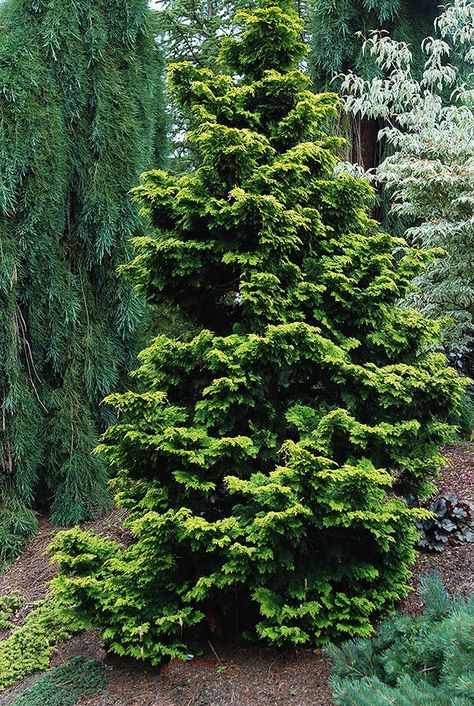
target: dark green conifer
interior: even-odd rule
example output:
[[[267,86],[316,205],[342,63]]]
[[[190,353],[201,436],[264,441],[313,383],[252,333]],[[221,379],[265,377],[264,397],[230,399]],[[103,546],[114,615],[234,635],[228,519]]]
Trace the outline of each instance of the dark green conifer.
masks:
[[[139,390],[110,397],[119,414],[119,423],[107,429],[101,449],[118,473],[116,502],[128,510],[132,541],[128,547],[76,530],[57,536],[53,551],[62,571],[56,585],[66,602],[103,628],[104,639],[112,651],[158,662],[166,656],[183,656],[190,627],[203,621],[236,627],[274,645],[318,643],[332,637],[369,634],[372,616],[392,606],[406,591],[419,511],[410,509],[396,496],[426,492],[439,464],[438,446],[451,436],[449,420],[463,384],[444,356],[429,349],[440,333],[438,324],[397,305],[426,256],[387,234],[366,214],[373,192],[368,184],[336,169],[341,140],[328,134],[327,124],[338,108],[333,94],[314,95],[298,65],[304,55],[299,17],[283,1],[277,5],[264,2],[257,11],[237,13],[235,37],[223,41],[220,58],[223,74],[182,62],[171,67],[171,87],[190,120],[189,140],[199,157],[196,169],[180,177],[164,171],[150,171],[134,193],[157,231],[135,239],[136,258],[124,269],[150,301],[168,301],[199,329],[198,335],[158,336],[140,356],[140,367],[134,374]]]
[[[309,7],[310,48],[309,55],[311,72],[316,84],[319,88],[327,86],[337,74],[353,70],[369,79],[378,68],[369,56],[362,53],[362,40],[360,33],[367,35],[371,30],[386,30],[395,40],[407,42],[415,52],[420,52],[419,46],[422,40],[431,33],[434,19],[439,13],[439,3],[435,0],[344,0],[337,2],[330,0],[311,0]]]
[[[202,67],[215,68],[221,38],[232,31],[232,19],[237,10],[252,4],[253,0],[152,0],[152,6],[156,7],[159,26],[164,38],[167,58],[171,61],[178,62],[184,60],[188,60]]]
[[[336,2],[332,0],[308,0],[309,66],[316,90],[326,90],[330,85],[333,90],[338,87],[337,75],[351,71],[366,78],[379,74],[379,68],[369,54],[362,51],[363,38],[373,30],[387,30],[394,39],[409,43],[421,70],[423,59],[420,47],[422,40],[431,33],[434,19],[439,13],[439,2],[435,0],[343,0]],[[374,168],[380,160],[377,136],[381,125],[379,121],[364,119],[354,120],[349,127],[352,155],[351,160],[362,164],[367,168]]]
[[[133,359],[133,340],[141,311],[130,286],[116,275],[116,267],[128,259],[130,237],[138,232],[139,218],[127,195],[141,171],[161,157],[163,148],[163,116],[160,55],[154,39],[153,14],[144,0],[7,0],[0,5],[0,406],[0,538],[7,524],[13,532],[11,507],[34,507],[40,501],[50,507],[55,523],[73,523],[102,511],[108,501],[104,461],[91,455],[98,434],[112,417],[106,406],[99,407],[104,396],[117,386]]]

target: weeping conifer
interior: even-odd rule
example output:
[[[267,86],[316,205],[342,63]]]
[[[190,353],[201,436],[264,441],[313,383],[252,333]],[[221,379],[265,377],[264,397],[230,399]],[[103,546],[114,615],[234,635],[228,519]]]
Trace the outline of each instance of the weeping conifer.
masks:
[[[130,287],[116,275],[116,267],[128,258],[129,239],[139,228],[139,216],[127,196],[143,168],[158,161],[164,148],[160,56],[154,37],[154,14],[143,0],[8,0],[0,6],[0,87],[0,290],[0,495],[2,502],[0,531],[12,505],[32,508],[40,501],[48,506],[56,523],[73,523],[101,512],[108,502],[104,463],[91,454],[99,431],[109,422],[110,412],[100,404],[105,395],[120,384],[120,378],[133,361],[133,342],[141,312]]]

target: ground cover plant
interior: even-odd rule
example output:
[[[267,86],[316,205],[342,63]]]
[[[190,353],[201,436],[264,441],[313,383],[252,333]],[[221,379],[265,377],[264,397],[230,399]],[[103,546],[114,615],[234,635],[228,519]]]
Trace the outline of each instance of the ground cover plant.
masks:
[[[170,68],[170,87],[189,122],[188,143],[197,156],[196,168],[181,176],[160,170],[148,173],[134,195],[156,231],[135,239],[135,259],[122,270],[150,302],[168,301],[200,331],[197,335],[159,336],[140,354],[140,366],[133,376],[138,389],[108,398],[120,420],[106,432],[99,450],[114,468],[116,502],[128,510],[129,546],[77,529],[57,535],[51,549],[61,571],[54,588],[78,617],[101,626],[108,650],[157,663],[171,657],[185,657],[198,630],[233,631],[272,644],[310,644],[371,633],[371,620],[406,594],[417,533],[415,524],[427,511],[409,508],[398,496],[428,494],[441,460],[437,448],[450,438],[463,383],[442,354],[432,350],[440,336],[440,324],[398,304],[428,256],[386,233],[367,215],[374,194],[368,183],[336,169],[342,141],[329,133],[328,124],[337,113],[337,98],[330,94],[314,95],[298,65],[304,55],[300,20],[285,0],[236,15],[235,36],[222,41],[219,73],[184,62]]]
[[[421,549],[442,552],[448,544],[457,544],[474,542],[474,503],[467,499],[461,498],[455,493],[451,491],[438,496],[426,505],[433,515],[419,522],[420,538],[418,545]]]
[[[14,591],[4,596],[0,596],[0,631],[9,629],[12,626],[11,619],[15,613],[21,606],[23,602],[23,597],[19,591]]]
[[[351,641],[338,648],[333,646],[327,650],[333,661],[333,672],[331,684],[337,706],[384,706],[391,704],[406,706],[468,706],[474,702],[474,595],[467,602],[461,597],[451,597],[445,590],[439,576],[433,575],[422,580],[420,590],[424,603],[423,613],[419,616],[400,613],[387,619],[380,625],[375,638]]]
[[[24,624],[14,628],[8,637],[0,642],[0,692],[35,671],[47,669],[51,658],[60,642],[69,638],[79,627],[65,610],[60,601],[51,593],[28,614]]]
[[[83,657],[76,657],[61,665],[48,671],[43,675],[32,685],[11,702],[11,706],[73,706],[81,696],[93,695],[101,689],[105,688],[107,684],[106,668],[104,663],[99,660],[88,660]]]

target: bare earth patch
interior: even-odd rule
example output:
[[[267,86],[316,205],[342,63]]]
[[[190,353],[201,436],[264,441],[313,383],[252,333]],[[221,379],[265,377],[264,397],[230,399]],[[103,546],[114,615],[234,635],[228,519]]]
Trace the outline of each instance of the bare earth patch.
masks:
[[[461,593],[465,596],[474,593],[474,544],[454,545],[446,546],[444,553],[419,554],[413,570],[413,577],[411,582],[415,590],[403,602],[402,607],[408,611],[418,612],[421,607],[421,601],[416,592],[420,577],[433,571],[439,572],[447,589],[450,593]],[[462,499],[474,500],[474,444],[470,443],[460,446],[451,447],[443,452],[447,462],[437,483],[440,494],[449,491],[453,491]]]
[[[105,693],[80,701],[80,706],[292,706],[329,706],[333,704],[330,692],[327,686],[328,664],[319,651],[305,650],[274,651],[270,649],[213,643],[218,659],[210,649],[207,655],[188,662],[174,661],[161,670],[148,669],[129,662],[109,660],[110,685]]]
[[[216,641],[209,645],[205,655],[186,662],[173,661],[161,671],[133,661],[115,659],[105,655],[98,631],[92,630],[76,636],[60,647],[51,664],[56,666],[78,655],[106,660],[110,684],[103,693],[80,700],[75,706],[293,706],[334,706],[327,682],[330,666],[320,650],[304,649],[273,650],[268,648]],[[6,574],[0,576],[0,596],[16,589],[26,597],[26,603],[16,620],[21,622],[34,603],[45,595],[47,583],[55,573],[44,552],[55,530],[45,521],[41,521],[38,534]],[[474,593],[474,544],[448,546],[443,554],[420,554],[415,565],[412,583],[415,589],[421,576],[434,570],[439,570],[449,592]],[[440,492],[453,490],[462,498],[474,500],[474,444],[467,444],[445,450],[447,462],[438,485]],[[86,527],[123,541],[128,539],[121,527],[122,514],[114,510],[98,522],[86,523]],[[38,675],[33,675],[0,695],[0,706],[8,706],[17,694],[33,683]],[[401,605],[404,609],[417,612],[420,608],[420,600],[414,590]]]

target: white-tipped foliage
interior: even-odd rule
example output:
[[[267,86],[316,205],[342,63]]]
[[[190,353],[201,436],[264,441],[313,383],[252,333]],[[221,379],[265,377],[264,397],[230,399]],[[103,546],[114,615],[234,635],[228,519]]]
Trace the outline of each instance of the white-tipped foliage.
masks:
[[[393,213],[406,223],[406,234],[413,243],[424,248],[440,248],[444,249],[429,268],[415,280],[415,288],[410,301],[428,315],[449,318],[446,340],[447,350],[465,353],[473,348],[474,274],[473,260],[474,236],[474,59],[474,3],[469,0],[455,0],[435,22],[438,36],[425,39],[422,46],[426,59],[422,76],[416,76],[410,47],[379,33],[372,33],[363,46],[383,71],[386,77],[365,80],[350,72],[343,79],[342,90],[347,111],[352,114],[382,119],[385,123],[379,137],[388,144],[389,154],[377,169],[377,179],[390,195]]]

